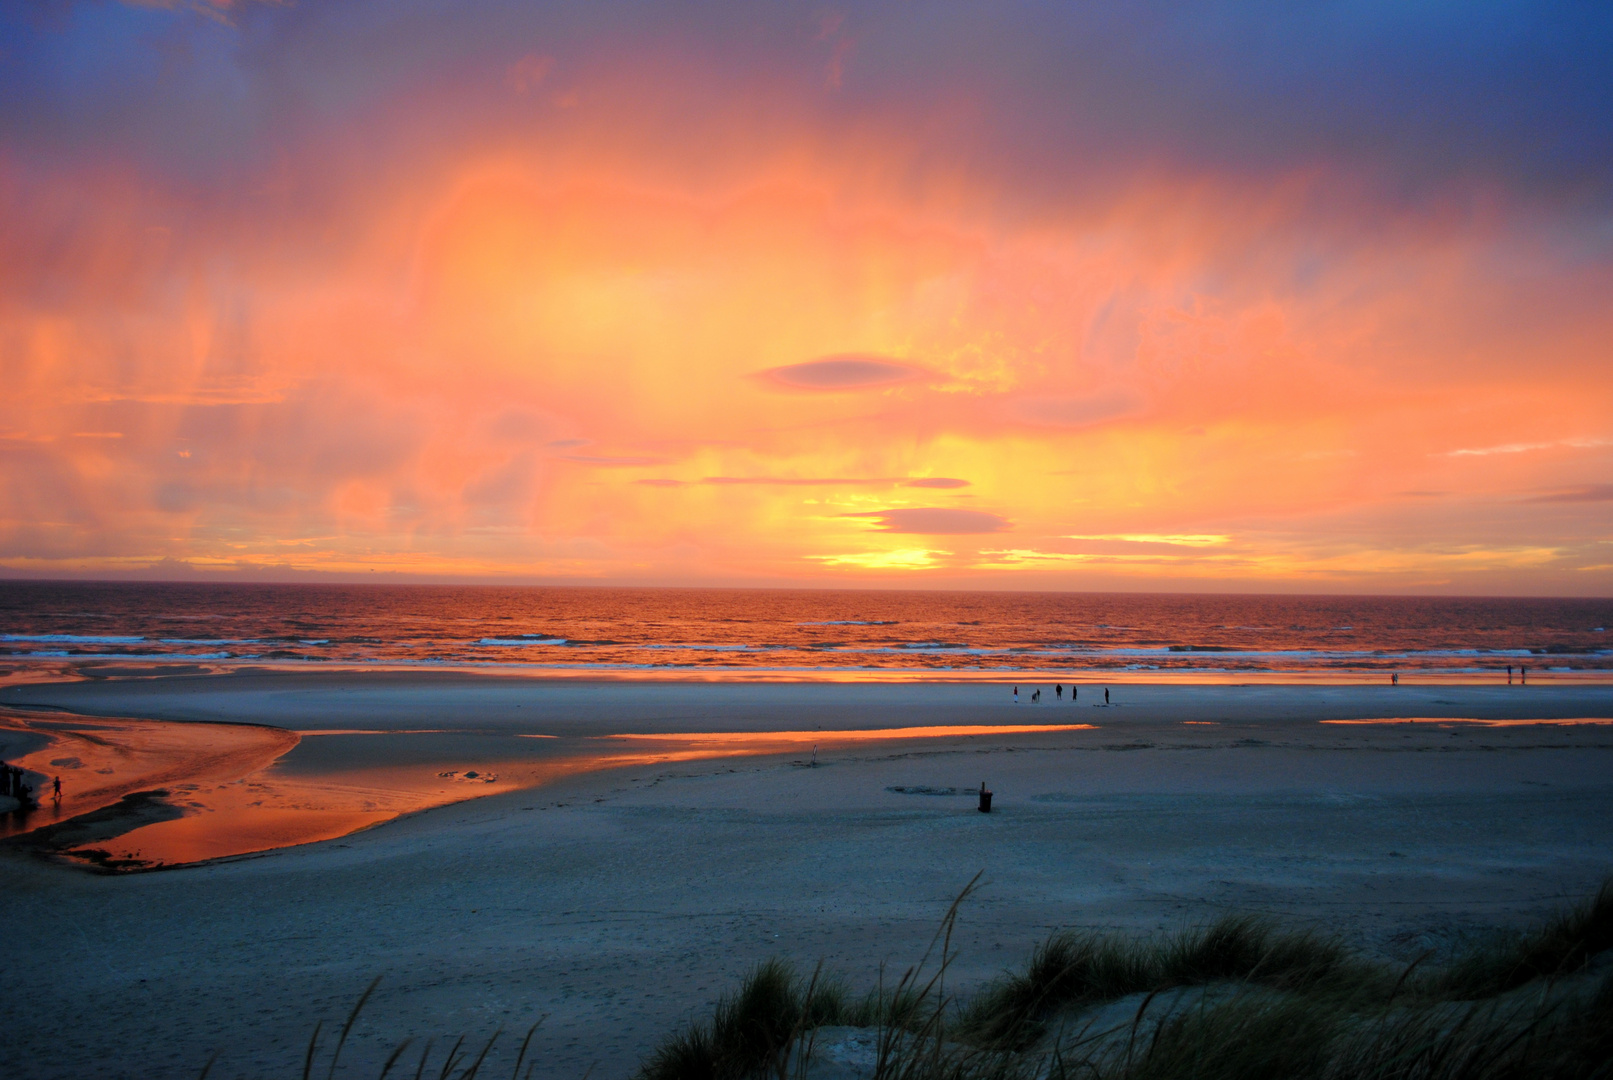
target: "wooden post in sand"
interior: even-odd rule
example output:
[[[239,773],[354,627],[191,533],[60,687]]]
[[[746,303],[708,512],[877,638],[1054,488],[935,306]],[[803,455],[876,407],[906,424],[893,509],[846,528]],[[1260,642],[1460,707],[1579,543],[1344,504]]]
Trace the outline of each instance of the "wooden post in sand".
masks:
[[[979,793],[979,812],[986,813],[991,813],[992,797],[993,793],[987,789],[985,783],[982,782]]]

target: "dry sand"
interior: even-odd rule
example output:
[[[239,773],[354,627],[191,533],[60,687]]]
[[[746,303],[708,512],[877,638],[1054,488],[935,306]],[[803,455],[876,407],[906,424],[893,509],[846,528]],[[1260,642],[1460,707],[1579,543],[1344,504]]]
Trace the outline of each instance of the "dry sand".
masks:
[[[860,987],[918,957],[952,895],[980,869],[986,885],[961,916],[958,975],[964,987],[1020,961],[1056,926],[1109,926],[1139,932],[1204,920],[1227,908],[1268,912],[1338,932],[1378,952],[1407,958],[1462,935],[1525,922],[1593,889],[1613,868],[1613,725],[1323,724],[1322,720],[1408,717],[1613,718],[1613,687],[1124,687],[1111,707],[1012,704],[1001,685],[586,683],[467,676],[250,675],[11,686],[0,700],[106,717],[247,722],[301,730],[392,731],[399,734],[306,737],[281,760],[311,778],[360,765],[421,770],[517,742],[541,747],[608,735],[952,725],[1095,724],[1087,730],[848,743],[811,757],[803,742],[775,755],[674,761],[587,772],[415,814],[342,838],[234,861],[128,876],[96,876],[13,852],[0,855],[0,952],[28,989],[9,994],[0,1040],[24,1077],[193,1076],[216,1049],[215,1077],[294,1077],[315,1020],[337,1021],[374,975],[384,979],[349,1043],[350,1075],[368,1076],[396,1039],[518,1030],[547,1013],[534,1045],[543,1077],[622,1077],[679,1020],[700,1015],[753,963],[772,954],[826,964]],[[986,780],[995,792],[996,813],[980,815],[967,791]]]

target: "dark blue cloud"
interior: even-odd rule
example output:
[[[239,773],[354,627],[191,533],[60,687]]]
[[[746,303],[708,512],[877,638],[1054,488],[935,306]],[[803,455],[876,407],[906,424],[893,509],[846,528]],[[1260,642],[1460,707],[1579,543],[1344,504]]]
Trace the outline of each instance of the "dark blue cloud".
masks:
[[[1102,172],[1116,159],[1127,169],[1143,164],[1249,171],[1314,164],[1367,165],[1409,188],[1456,177],[1484,177],[1522,185],[1606,188],[1613,149],[1613,6],[1584,3],[1142,3],[959,8],[949,17],[928,6],[913,33],[871,32],[845,85],[868,88],[868,98],[912,101],[953,84],[952,99],[964,108],[973,103],[983,144],[1018,164],[1035,159]],[[942,80],[925,76],[926,69],[947,72]]]
[[[816,6],[703,5],[327,0],[321,3],[237,6],[227,23],[192,12],[97,3],[57,8],[13,5],[0,14],[0,137],[11,154],[120,153],[150,169],[208,181],[237,170],[261,169],[279,155],[384,145],[396,150],[420,139],[564,137],[570,125],[587,125],[588,111],[541,113],[499,81],[504,67],[528,51],[554,57],[553,80],[588,86],[595,102],[609,99],[611,78],[659,79],[666,90],[645,107],[647,127],[686,128],[696,142],[712,112],[761,134],[784,122],[821,130],[829,142],[848,125],[891,124],[912,134],[916,184],[929,164],[963,165],[1028,199],[1082,185],[1120,182],[1142,170],[1211,170],[1256,174],[1311,167],[1358,172],[1413,201],[1453,183],[1499,183],[1530,198],[1601,203],[1613,167],[1613,6],[1589,3],[1177,3],[858,5],[836,24]]]

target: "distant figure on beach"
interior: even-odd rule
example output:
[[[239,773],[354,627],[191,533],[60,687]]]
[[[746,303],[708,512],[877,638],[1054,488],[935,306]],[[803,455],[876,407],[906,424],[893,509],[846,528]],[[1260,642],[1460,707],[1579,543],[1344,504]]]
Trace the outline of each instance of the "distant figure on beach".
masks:
[[[1520,673],[1520,685],[1526,685],[1527,679],[1527,666],[1520,665],[1519,671]]]
[[[1398,672],[1396,672],[1391,674],[1391,685],[1398,685]]]
[[[1072,704],[1076,702],[1078,697],[1078,687],[1073,684],[1071,688],[1072,692]]]
[[[1039,703],[1041,696],[1041,690],[1039,689],[1032,692],[1031,699],[1033,703]]]
[[[1104,691],[1104,701],[1106,708],[1110,703],[1110,690],[1106,687]]]
[[[1513,669],[1512,665],[1507,665],[1507,685],[1513,685]]]
[[[1013,690],[1013,701],[1017,704],[1019,700],[1019,691],[1016,685]]]
[[[1062,699],[1062,691],[1063,689],[1062,684],[1056,684],[1055,689],[1055,694],[1057,699]]]
[[[60,777],[58,776],[53,779],[53,800],[60,803],[61,797],[61,784]]]

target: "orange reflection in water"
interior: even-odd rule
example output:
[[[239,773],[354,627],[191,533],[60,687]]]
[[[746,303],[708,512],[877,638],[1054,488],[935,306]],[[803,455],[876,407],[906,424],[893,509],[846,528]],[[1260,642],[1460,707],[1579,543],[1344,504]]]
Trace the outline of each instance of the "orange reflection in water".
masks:
[[[262,725],[176,722],[120,718],[91,718],[62,713],[0,713],[0,728],[23,738],[48,740],[44,746],[14,759],[11,763],[38,775],[32,779],[41,808],[31,814],[0,817],[0,835],[34,829],[114,804],[129,793],[164,788],[185,790],[237,780],[270,765],[300,742],[296,733]],[[59,801],[51,798],[50,780],[60,777],[63,795]]]
[[[140,826],[99,847],[122,859],[131,859],[147,865],[192,863],[337,838],[408,814],[472,798],[538,785],[568,774],[599,767],[596,758],[577,758],[490,772],[417,768],[363,768],[305,778],[288,778],[272,767],[237,781],[197,791],[184,804],[187,812],[183,817]]]
[[[1090,730],[1096,725],[968,725],[812,731],[633,734],[577,739],[577,753],[557,753],[553,735],[518,735],[489,744],[474,734],[428,729],[386,732],[369,729],[321,729],[299,733],[251,725],[89,718],[59,714],[49,718],[0,717],[0,722],[51,743],[21,759],[27,769],[70,768],[74,777],[99,777],[94,787],[70,781],[60,808],[48,804],[16,830],[66,824],[77,815],[104,810],[93,835],[61,834],[40,841],[45,850],[120,870],[185,864],[337,838],[412,813],[481,796],[536,787],[570,775],[616,767],[785,752],[809,745],[826,748],[886,740],[1011,735]],[[466,736],[424,754],[411,737]],[[135,808],[115,805],[126,793],[164,791]],[[338,736],[366,736],[347,744]]]
[[[696,744],[726,744],[756,746],[797,745],[807,744],[830,745],[879,740],[1038,733],[1096,729],[1093,724],[1069,724],[1065,725],[963,725],[841,730],[730,732],[655,734],[623,734],[606,736],[611,739],[664,741]]]

